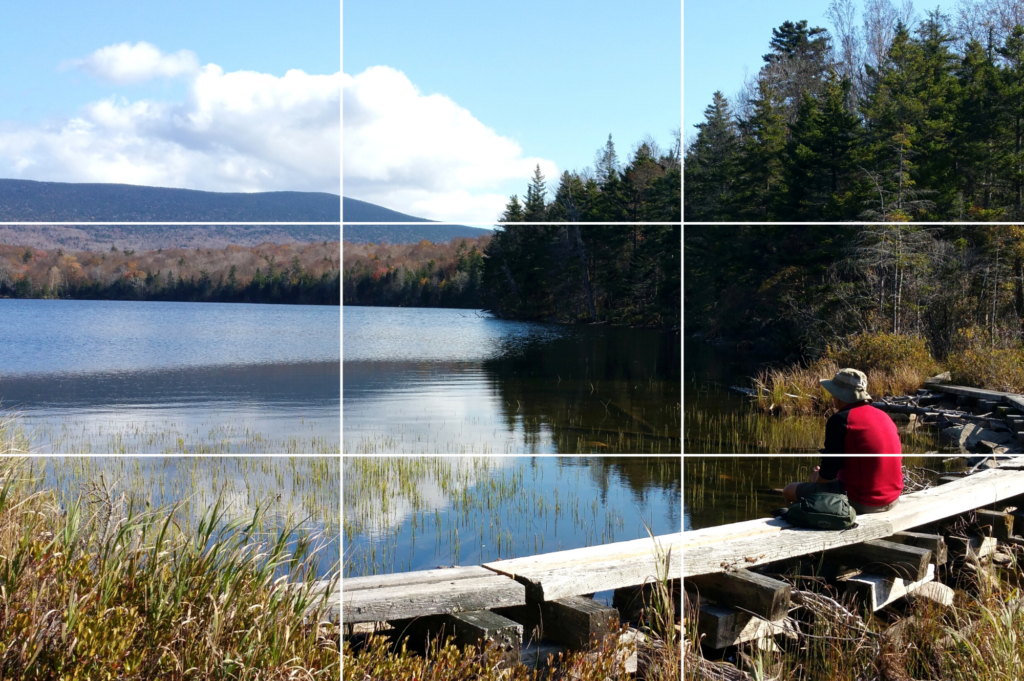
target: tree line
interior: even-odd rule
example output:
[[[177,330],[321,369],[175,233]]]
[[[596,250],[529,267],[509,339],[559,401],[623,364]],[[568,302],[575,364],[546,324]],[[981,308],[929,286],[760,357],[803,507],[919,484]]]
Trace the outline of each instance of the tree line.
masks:
[[[933,356],[941,361],[966,343],[982,339],[989,349],[1020,348],[1024,338],[1024,228],[1010,225],[990,226],[954,225],[930,227],[895,224],[875,224],[852,226],[688,226],[684,242],[687,274],[684,292],[687,328],[708,338],[723,337],[759,354],[781,358],[789,354],[815,358],[850,335],[882,334],[925,338]]]
[[[681,137],[678,129],[675,144],[672,150],[662,150],[651,137],[637,144],[627,163],[621,164],[611,134],[604,146],[597,151],[593,167],[579,172],[564,171],[549,202],[547,180],[537,165],[522,202],[517,195],[511,196],[499,220],[503,223],[524,222],[672,222],[681,220]]]
[[[860,26],[855,0],[831,0],[827,13],[835,32],[788,20],[775,29],[760,72],[731,101],[720,91],[715,93],[685,150],[686,193],[684,211],[687,221],[1005,221],[1024,219],[1024,4],[1018,0],[981,0],[961,3],[955,17],[933,10],[918,21],[909,2],[898,10],[890,0],[867,0]]]
[[[512,223],[497,231],[485,248],[482,281],[484,307],[499,317],[567,322],[609,323],[619,325],[678,328],[680,319],[680,260],[681,226],[581,226],[573,224],[519,225]]]
[[[344,258],[343,300],[345,305],[391,306],[404,307],[444,307],[477,309],[483,306],[481,279],[484,266],[483,253],[490,236],[474,238],[458,238],[445,243],[435,243],[425,240],[415,244],[401,244],[345,243]]]
[[[107,251],[80,251],[48,250],[0,243],[0,297],[71,299],[310,304],[340,305],[340,255],[338,241],[301,244],[263,244],[251,247],[231,245],[224,248],[164,249],[141,251],[112,247]]]

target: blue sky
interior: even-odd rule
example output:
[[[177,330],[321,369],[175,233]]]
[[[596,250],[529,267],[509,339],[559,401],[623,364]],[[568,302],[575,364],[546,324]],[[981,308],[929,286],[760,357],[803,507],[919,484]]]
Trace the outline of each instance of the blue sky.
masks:
[[[4,38],[0,43],[0,177],[65,181],[121,181],[202,189],[248,191],[274,189],[338,191],[340,164],[338,123],[329,123],[331,110],[336,120],[340,105],[340,3],[336,0],[305,0],[289,3],[265,0],[182,0],[170,3],[113,1],[99,2],[11,2],[4,5]],[[106,57],[130,61],[141,53],[125,49],[142,43],[153,57],[152,71],[137,73],[127,82],[113,71],[90,67],[89,57],[106,48],[125,46],[120,53],[109,51]],[[281,157],[284,150],[265,143],[268,131],[276,131],[297,148],[305,169]],[[310,149],[332,139],[337,143],[332,158],[306,157]],[[291,69],[320,78],[285,77]],[[168,63],[186,66],[168,71]],[[190,126],[179,122],[193,116]]]
[[[539,161],[546,172],[579,169],[592,164],[595,150],[612,134],[621,160],[641,137],[650,133],[662,146],[669,146],[681,119],[680,0],[645,0],[635,3],[595,0],[492,2],[458,0],[415,2],[408,0],[345,0],[343,55],[345,82],[345,195],[381,204],[396,210],[435,219],[489,221],[496,218],[495,197],[524,192],[533,165]],[[359,106],[359,126],[349,112],[357,95],[361,105],[371,101],[412,110],[423,104],[433,125],[410,113],[408,122],[392,115],[370,136],[366,128],[377,120],[366,111],[376,105]],[[432,162],[410,147],[429,130],[441,139],[461,138],[469,148]],[[406,138],[385,152],[405,155],[388,165],[378,160],[388,130],[419,124],[423,134]],[[473,156],[474,148],[501,159],[498,169]],[[466,181],[450,186],[422,176],[441,174]],[[368,68],[384,66],[387,70],[358,79]],[[431,107],[422,99],[441,94],[449,101],[435,98]],[[484,129],[474,127],[459,110],[466,112]],[[393,99],[383,93],[402,91],[402,96]],[[497,138],[518,144],[518,152]],[[376,143],[358,143],[364,137]]]
[[[786,21],[807,20],[810,26],[833,27],[825,18],[829,0],[792,0],[776,1],[754,0],[686,0],[684,12],[684,137],[695,134],[694,124],[704,121],[703,111],[711,101],[714,92],[719,89],[731,100],[741,87],[746,73],[754,76],[763,65],[762,56],[768,52],[773,30]],[[914,4],[919,15],[938,6],[944,13],[951,14],[956,4],[954,0],[930,0]],[[898,6],[902,3],[897,0],[893,3]]]

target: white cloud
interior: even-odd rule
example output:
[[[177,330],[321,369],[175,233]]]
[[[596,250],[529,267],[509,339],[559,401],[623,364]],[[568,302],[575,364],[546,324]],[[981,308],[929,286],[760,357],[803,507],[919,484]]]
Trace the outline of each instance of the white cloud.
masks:
[[[130,101],[118,95],[85,105],[76,117],[35,125],[0,123],[0,177],[73,182],[109,182],[187,188],[214,191],[321,191],[338,193],[340,184],[340,131],[339,120],[342,74],[312,75],[293,69],[281,77],[248,71],[225,73],[218,65],[208,64],[191,73],[184,102]]]
[[[557,178],[558,171],[554,162],[541,158],[525,157],[518,143],[495,132],[445,95],[422,95],[402,72],[386,66],[374,66],[356,76],[342,75],[344,98],[344,178],[346,195],[421,217],[451,221],[493,221],[503,210],[508,198],[497,190],[510,179],[526,184],[538,162],[546,178]]]
[[[200,67],[199,61],[195,53],[184,49],[172,54],[165,54],[152,44],[140,42],[134,44],[124,43],[107,46],[97,50],[84,59],[73,60],[65,64],[83,70],[103,79],[123,84],[140,82],[159,77],[172,78],[194,74]]]

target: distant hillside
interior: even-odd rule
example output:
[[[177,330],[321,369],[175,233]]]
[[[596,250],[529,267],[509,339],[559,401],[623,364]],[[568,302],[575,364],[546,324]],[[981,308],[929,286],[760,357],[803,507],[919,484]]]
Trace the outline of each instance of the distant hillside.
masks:
[[[119,249],[148,250],[175,248],[217,248],[229,245],[254,246],[264,243],[286,244],[293,243],[334,242],[339,241],[339,228],[335,226],[287,225],[205,226],[139,225],[126,226],[0,226],[0,244],[46,249],[62,248],[70,251],[107,250],[114,246]]]
[[[340,222],[340,196],[331,193],[294,192],[226,193],[118,184],[37,182],[27,180],[0,179],[0,221],[63,222],[159,222],[214,221],[237,222]]]
[[[446,243],[456,238],[463,237],[474,238],[493,234],[493,230],[473,227],[428,225],[418,226],[384,225],[343,225],[343,241],[354,244],[375,243],[403,244],[418,243],[425,240],[435,243]]]
[[[355,199],[343,197],[343,218],[344,222],[380,223],[403,222],[433,222],[430,220],[412,216],[389,209],[378,205]]]

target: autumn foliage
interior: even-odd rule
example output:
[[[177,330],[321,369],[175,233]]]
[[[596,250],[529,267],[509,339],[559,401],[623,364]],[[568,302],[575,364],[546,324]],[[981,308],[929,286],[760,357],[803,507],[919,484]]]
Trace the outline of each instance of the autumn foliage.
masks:
[[[385,306],[482,308],[480,281],[484,265],[482,252],[492,237],[484,236],[477,238],[459,238],[440,244],[424,240],[416,244],[402,244],[344,243],[343,254],[344,284],[344,305],[378,305]]]
[[[42,250],[24,246],[0,244],[0,297],[179,301],[320,304],[339,304],[340,277],[338,242],[295,244],[263,244],[251,247],[232,245],[222,248],[135,250],[84,251]]]

